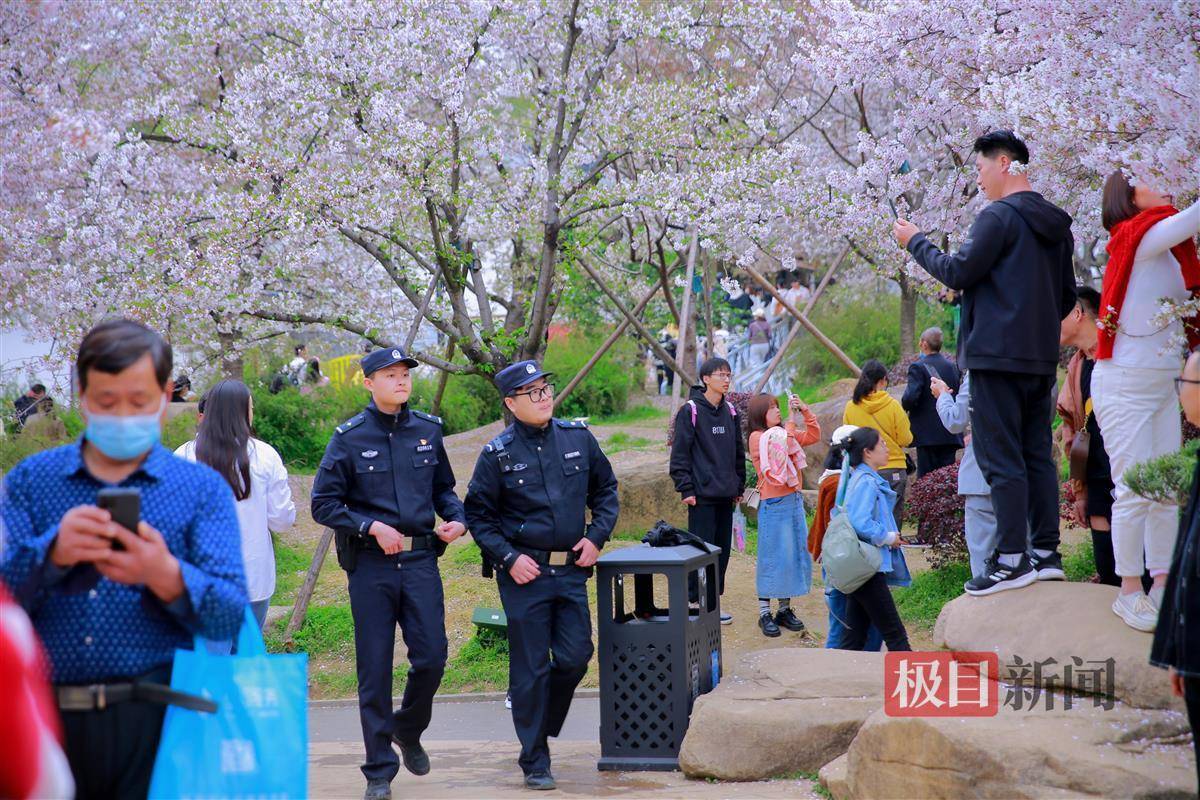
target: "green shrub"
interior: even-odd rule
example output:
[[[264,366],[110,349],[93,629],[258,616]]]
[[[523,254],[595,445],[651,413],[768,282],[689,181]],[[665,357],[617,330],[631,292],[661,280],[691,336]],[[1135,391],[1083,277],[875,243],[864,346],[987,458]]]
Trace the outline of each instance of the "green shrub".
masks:
[[[587,376],[571,393],[555,413],[561,417],[611,417],[625,411],[630,394],[640,383],[642,368],[634,339],[627,337],[618,341],[590,371]],[[573,332],[567,336],[556,339],[547,347],[544,365],[547,370],[555,373],[555,382],[560,389],[566,385],[591,357],[603,342],[603,336],[589,336],[579,332]]]
[[[811,318],[814,324],[843,350],[855,363],[860,364],[871,358],[879,359],[884,365],[892,365],[900,359],[899,325],[900,313],[900,298],[898,294],[867,292],[860,288],[836,287],[830,289],[816,308]],[[803,396],[806,389],[825,386],[832,381],[851,376],[848,370],[836,357],[809,335],[803,334],[789,350],[786,361],[796,372],[792,390]],[[945,334],[944,352],[954,353],[955,344],[953,325],[948,325],[945,307],[933,301],[918,299],[916,311],[916,332],[935,325],[941,326]]]
[[[490,379],[476,375],[450,375],[437,413],[444,419],[444,432],[448,435],[473,429],[499,419],[502,413],[502,404],[500,396]],[[418,378],[414,383],[410,406],[427,411],[432,410],[440,375]]]
[[[1125,473],[1125,480],[1131,490],[1145,498],[1159,502],[1185,505],[1190,493],[1200,440],[1193,440],[1186,443],[1180,451],[1153,459],[1133,466]]]
[[[169,419],[165,424],[162,435],[162,442],[164,446],[173,451],[183,444],[195,438],[198,421],[198,414],[190,410]]]
[[[298,391],[287,389],[272,395],[263,387],[252,388],[254,405],[254,427],[257,436],[277,449],[287,466],[313,469],[318,466],[335,427],[363,409],[370,396],[361,387],[329,387],[318,389],[307,395],[301,395]]]
[[[939,568],[915,574],[911,586],[897,589],[894,593],[895,603],[904,622],[931,626],[935,623],[944,605],[964,593],[964,583],[972,577],[969,565],[961,562],[951,562]]]

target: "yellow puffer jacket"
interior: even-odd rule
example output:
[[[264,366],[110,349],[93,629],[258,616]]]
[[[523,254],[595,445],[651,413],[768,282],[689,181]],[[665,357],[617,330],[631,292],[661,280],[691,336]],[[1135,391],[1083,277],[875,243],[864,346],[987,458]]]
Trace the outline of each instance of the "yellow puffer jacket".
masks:
[[[879,431],[887,445],[889,453],[888,469],[902,469],[906,466],[903,448],[912,444],[913,437],[908,416],[899,402],[885,391],[875,391],[864,398],[860,403],[848,402],[843,412],[843,424],[871,427]]]

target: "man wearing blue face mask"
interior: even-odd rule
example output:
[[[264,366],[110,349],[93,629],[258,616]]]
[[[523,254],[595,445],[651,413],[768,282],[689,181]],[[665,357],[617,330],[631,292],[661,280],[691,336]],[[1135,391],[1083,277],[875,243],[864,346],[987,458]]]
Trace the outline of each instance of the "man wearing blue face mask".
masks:
[[[0,576],[29,614],[49,656],[77,797],[146,797],[166,704],[188,705],[189,698],[168,689],[175,648],[190,648],[194,634],[221,641],[235,637],[247,602],[238,522],[231,490],[213,469],[177,458],[158,441],[171,390],[172,351],[158,334],[130,320],[113,320],[94,327],[82,340],[76,363],[80,403],[87,430],[78,442],[30,456],[18,464],[5,478],[0,515],[6,533]],[[140,518],[135,533],[119,525],[96,503],[99,490],[112,487],[139,490]]]

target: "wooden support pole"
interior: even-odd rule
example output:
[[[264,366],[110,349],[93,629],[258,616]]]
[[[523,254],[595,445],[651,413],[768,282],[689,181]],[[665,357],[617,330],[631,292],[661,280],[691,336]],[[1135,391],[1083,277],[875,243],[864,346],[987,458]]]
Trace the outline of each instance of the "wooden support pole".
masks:
[[[694,378],[690,372],[682,372],[677,362],[658,342],[641,321],[636,318],[632,313],[607,285],[602,278],[584,258],[580,257],[578,262],[597,285],[605,294],[613,305],[620,311],[656,354],[667,366],[691,382]]]
[[[761,392],[781,362],[788,349],[798,336],[802,328],[796,324],[789,332],[788,336],[775,355],[754,390],[755,395]],[[850,251],[849,245],[847,245],[833,264],[827,271],[806,305],[803,314],[807,317],[830,282],[833,275],[844,261]]]
[[[294,645],[294,634],[302,627],[315,586],[334,535],[333,529],[325,528],[316,548],[305,579],[298,591],[294,602],[292,614],[284,633],[285,645],[290,651]]]
[[[438,415],[450,373],[446,371],[442,371],[439,377],[439,381],[433,401],[430,414]],[[452,338],[447,347],[445,359],[448,362],[452,361],[454,354],[455,344]]]
[[[413,322],[404,340],[403,347],[404,354],[409,354],[414,341],[437,286],[438,282],[436,276],[431,282],[418,309]]]
[[[553,406],[557,409],[560,405],[587,375],[596,364],[624,333],[630,324],[629,319],[623,319],[600,347],[571,380],[563,390],[556,395]],[[656,282],[639,302],[632,312],[634,316],[640,315],[645,308],[658,292],[659,288]]]
[[[692,231],[692,236],[688,251],[683,300],[680,319],[677,351],[687,362],[688,346],[688,335],[691,314],[692,284],[694,277],[695,263],[698,247],[698,230],[693,226]],[[672,408],[678,406],[682,388],[681,377],[687,377],[676,370],[672,382]],[[693,380],[689,377],[689,385],[694,384]]]
[[[857,376],[861,373],[861,369],[831,340],[826,336],[803,314],[788,302],[769,281],[753,267],[747,266],[742,268],[773,297],[777,300],[784,309],[795,318],[824,346],[840,361]]]

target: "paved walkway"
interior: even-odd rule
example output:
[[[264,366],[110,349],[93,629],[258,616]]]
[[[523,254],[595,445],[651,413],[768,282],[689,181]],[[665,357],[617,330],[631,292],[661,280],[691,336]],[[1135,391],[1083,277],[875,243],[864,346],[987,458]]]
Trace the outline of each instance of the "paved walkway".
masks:
[[[392,785],[394,798],[455,798],[459,800],[547,796],[526,790],[516,761],[519,751],[509,714],[500,698],[481,700],[440,701],[435,704],[433,722],[423,741],[431,758],[432,770],[428,776],[416,777],[402,769]],[[720,783],[690,780],[678,772],[601,772],[595,768],[599,755],[599,704],[596,696],[582,696],[574,702],[562,736],[550,741],[559,791],[550,797],[680,798],[690,800],[716,800],[720,798],[817,799],[809,779],[746,783]],[[314,798],[361,798],[366,783],[359,770],[363,754],[357,708],[355,704],[336,702],[310,705],[309,795]]]

